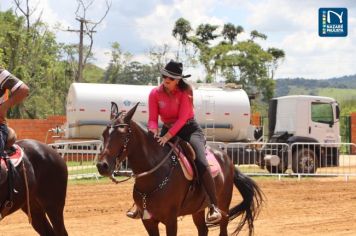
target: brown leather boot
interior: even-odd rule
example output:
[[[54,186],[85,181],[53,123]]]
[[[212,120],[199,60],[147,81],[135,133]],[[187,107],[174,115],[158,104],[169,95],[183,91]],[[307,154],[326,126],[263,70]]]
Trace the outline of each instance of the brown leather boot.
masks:
[[[209,197],[211,205],[210,205],[208,213],[206,217],[206,223],[210,224],[214,224],[219,222],[221,220],[222,216],[220,211],[218,207],[217,206],[217,201],[215,187],[214,181],[210,173],[211,172],[208,168],[202,176],[201,180],[204,187]]]

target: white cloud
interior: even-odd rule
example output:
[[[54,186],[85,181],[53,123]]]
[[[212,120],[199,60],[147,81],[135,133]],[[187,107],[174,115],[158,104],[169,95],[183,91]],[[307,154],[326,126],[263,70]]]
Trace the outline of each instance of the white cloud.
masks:
[[[93,62],[93,63],[102,68],[105,69],[108,65],[111,59],[111,49],[109,48],[94,47],[92,51],[94,55],[95,59]]]
[[[250,12],[248,19],[251,28],[257,28],[257,30],[268,32],[292,32],[301,29],[310,31],[315,29],[317,26],[317,16],[318,6],[312,6],[306,2],[298,1],[268,0],[264,1],[260,1],[257,3],[250,3],[248,7],[248,11]]]
[[[350,38],[322,38],[317,35],[317,32],[310,33],[304,32],[296,32],[296,33],[286,36],[278,47],[285,50],[286,54],[286,59],[277,72],[277,77],[303,77],[320,79],[351,74],[355,74],[354,64],[356,48],[352,46],[356,42]]]
[[[37,19],[40,15],[41,13],[41,19],[51,27],[53,27],[58,24],[66,28],[72,25],[70,23],[60,15],[60,11],[57,11],[50,6],[49,1],[50,0],[38,0],[36,1],[30,2],[30,6],[37,7],[36,11],[34,11],[32,18],[33,20]]]
[[[349,13],[349,33],[348,37],[342,38],[323,38],[318,36],[318,9],[325,6],[323,1],[297,1],[267,0],[256,3],[251,3],[248,8],[251,13],[248,19],[250,29],[255,29],[266,34],[269,36],[266,42],[260,43],[265,47],[276,47],[284,50],[286,54],[285,60],[280,66],[276,73],[276,77],[302,77],[322,79],[349,74],[355,74],[353,62],[356,58],[356,47],[352,46],[356,44],[355,31],[355,27],[351,26],[355,24],[355,16]]]
[[[147,53],[149,48],[168,44],[172,51],[177,50],[177,42],[171,34],[175,22],[179,17],[183,17],[189,21],[194,29],[201,23],[207,23],[221,25],[228,22],[244,26],[246,33],[239,39],[245,39],[251,30],[257,30],[268,35],[267,41],[258,41],[264,48],[275,47],[282,49],[286,52],[286,58],[277,71],[277,77],[293,77],[326,78],[348,74],[355,74],[354,63],[356,59],[356,19],[355,15],[356,7],[355,1],[331,0],[326,3],[322,0],[254,0],[250,1],[240,0],[149,0],[145,1],[135,0],[126,1],[122,0],[112,0],[112,7],[106,19],[96,29],[94,47],[96,62],[99,66],[105,68],[110,58],[105,52],[110,52],[110,44],[116,41],[120,43],[124,51],[128,51],[134,54],[133,59],[144,63],[148,62]],[[52,27],[59,22],[63,29],[78,29],[79,23],[75,19],[75,10],[78,2],[71,0],[31,0],[32,5],[38,2],[38,9],[43,10],[42,19]],[[348,27],[349,31],[348,37],[342,38],[322,38],[318,36],[318,20],[317,16],[319,7],[331,7],[347,7],[349,15]],[[105,10],[105,0],[95,0],[93,7],[88,13],[87,17],[94,21],[99,20]],[[77,43],[79,39],[78,34],[56,30],[58,42]],[[204,72],[201,68],[187,68],[187,72],[202,77]],[[11,5],[10,1],[1,1],[1,9],[6,11]]]
[[[196,28],[199,24],[203,23],[218,24],[222,24],[222,20],[215,17],[209,17],[208,14],[213,6],[214,1],[210,0],[202,1],[204,0],[189,1],[191,0],[182,0],[184,1],[176,0],[172,5],[164,4],[160,4],[155,7],[153,11],[149,15],[137,18],[135,21],[137,26],[138,33],[142,40],[146,40],[152,43],[152,45],[160,45],[167,44],[172,47],[177,47],[177,42],[172,35],[172,31],[176,20],[180,17],[187,19],[191,24],[192,28]]]

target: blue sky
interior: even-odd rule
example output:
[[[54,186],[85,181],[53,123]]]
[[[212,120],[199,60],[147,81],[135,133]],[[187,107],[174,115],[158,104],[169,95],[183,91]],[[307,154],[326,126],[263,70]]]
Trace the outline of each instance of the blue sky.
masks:
[[[243,26],[246,32],[241,38],[246,38],[251,30],[256,30],[269,36],[266,41],[258,41],[264,48],[275,47],[285,50],[286,58],[280,65],[276,74],[276,78],[295,77],[300,77],[320,79],[346,75],[356,74],[356,1],[328,0],[251,0],[168,0],[112,0],[112,7],[104,22],[98,27],[95,36],[94,48],[95,64],[105,68],[110,58],[110,47],[113,42],[119,42],[123,50],[134,54],[134,59],[143,62],[147,62],[147,54],[150,48],[168,44],[171,50],[177,50],[177,41],[170,35],[175,22],[179,17],[183,17],[190,21],[194,28],[201,23],[208,23],[222,25],[227,22]],[[77,29],[80,25],[75,19],[75,12],[77,4],[76,0],[29,0],[32,7],[38,5],[38,9],[42,10],[42,19],[49,24],[56,33],[58,41],[70,43],[76,43],[80,40],[78,35],[54,29],[54,25],[60,23],[62,29]],[[348,9],[348,36],[341,38],[322,38],[318,36],[318,9],[322,7],[344,7]],[[87,19],[96,20],[101,17],[105,9],[105,0],[94,0],[91,10],[87,14]],[[14,6],[11,0],[0,0],[0,9],[4,11]],[[188,72],[200,78],[205,74],[198,68],[187,68]]]

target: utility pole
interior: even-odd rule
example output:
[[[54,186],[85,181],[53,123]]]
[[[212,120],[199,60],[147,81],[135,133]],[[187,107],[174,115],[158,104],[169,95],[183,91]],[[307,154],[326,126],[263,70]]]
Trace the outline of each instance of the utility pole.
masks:
[[[77,83],[78,82],[81,82],[83,79],[83,66],[84,68],[83,61],[83,43],[84,33],[86,33],[88,32],[84,30],[84,23],[91,23],[91,22],[83,18],[76,18],[80,23],[80,30],[73,30],[69,29],[66,31],[79,33],[80,37],[79,44],[79,50],[78,67],[78,71],[75,79]],[[90,33],[94,33],[97,31],[87,31]]]
[[[83,39],[84,23],[85,19],[81,18],[76,18],[80,23],[80,33],[79,50],[79,54],[78,67],[77,82],[81,82],[82,80],[83,62]]]

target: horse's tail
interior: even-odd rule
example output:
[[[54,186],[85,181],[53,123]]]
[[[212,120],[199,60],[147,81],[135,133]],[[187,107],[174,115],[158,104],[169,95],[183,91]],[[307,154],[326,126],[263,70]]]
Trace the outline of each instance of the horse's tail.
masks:
[[[249,229],[249,235],[252,235],[254,230],[254,221],[258,215],[264,198],[264,194],[255,181],[249,177],[245,175],[236,168],[234,168],[234,184],[238,189],[243,199],[241,203],[235,206],[229,210],[229,220],[232,220],[241,215],[241,219],[236,229],[233,233],[233,235],[237,235],[242,229],[247,222]]]

